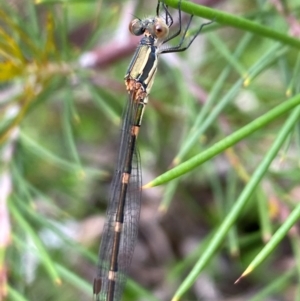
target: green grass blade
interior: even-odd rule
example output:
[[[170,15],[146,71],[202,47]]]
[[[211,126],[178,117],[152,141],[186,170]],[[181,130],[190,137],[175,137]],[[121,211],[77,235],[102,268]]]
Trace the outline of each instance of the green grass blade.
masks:
[[[239,130],[223,139],[208,149],[197,155],[185,162],[172,169],[161,175],[152,181],[143,186],[143,188],[148,188],[160,185],[185,174],[189,172],[203,163],[212,158],[223,151],[266,125],[276,119],[276,118],[292,109],[300,103],[300,94],[282,103],[262,116],[253,121]]]
[[[248,85],[252,79],[269,65],[272,60],[276,59],[275,53],[281,48],[280,44],[276,44],[269,49],[249,70],[246,74],[248,74],[246,79],[244,78],[239,79],[231,88],[218,102],[215,107],[207,117],[203,120],[202,124],[197,123],[197,126],[194,126],[194,129],[190,136],[187,139],[179,153],[173,161],[173,165],[177,165],[181,161],[183,157],[197,140],[199,136],[201,136],[216,119],[222,111],[240,90],[245,83],[246,80]],[[221,89],[219,80],[223,82],[225,80],[224,76],[230,71],[225,70],[216,82],[217,90]],[[218,94],[215,94],[214,100]],[[248,75],[251,74],[251,77]],[[202,111],[200,114],[202,115]]]
[[[79,277],[73,272],[69,270],[65,267],[57,263],[56,262],[55,266],[61,277],[63,279],[74,286],[77,289],[82,291],[86,293],[87,295],[90,294],[92,295],[92,284],[86,281]]]
[[[36,247],[38,251],[37,254],[42,262],[48,274],[51,278],[54,283],[59,284],[61,283],[61,280],[57,271],[54,266],[53,262],[45,248],[42,243],[40,239],[36,234],[34,230],[31,226],[17,209],[14,204],[13,205],[11,201],[9,204],[9,209],[12,215],[16,220],[18,223],[19,227],[23,229],[26,233],[32,240]]]
[[[12,299],[8,299],[10,300],[19,301],[28,301],[30,300],[26,298],[25,299],[23,295],[10,286],[8,286],[8,297]]]
[[[253,194],[257,186],[267,171],[271,163],[282,146],[287,136],[293,128],[299,117],[300,111],[300,107],[297,107],[292,113],[282,128],[275,141],[261,163],[256,170],[248,183],[240,195],[234,206],[221,225],[203,254],[187,277],[179,287],[175,293],[172,301],[178,301],[183,295],[193,284],[206,265],[213,256],[220,245],[223,241],[229,230],[240,215],[247,202]],[[285,228],[281,232],[281,233],[295,223],[295,217],[299,218],[300,212],[300,206],[299,204],[289,218],[289,224],[285,223]]]
[[[291,280],[295,273],[295,269],[290,269],[282,275],[276,279],[270,284],[262,290],[260,292],[256,293],[254,297],[249,299],[248,301],[265,301],[269,296],[274,295],[280,292],[287,286],[290,284]]]
[[[274,30],[268,27],[261,25],[256,22],[251,21],[241,17],[223,12],[218,10],[196,4],[191,2],[183,1],[181,3],[181,9],[187,13],[195,15],[201,17],[209,19],[214,20],[218,23],[225,25],[229,25],[238,29],[248,31],[254,33],[263,37],[269,38],[287,45],[300,49],[300,40],[291,37],[283,33]],[[178,8],[178,0],[165,0],[164,2],[171,7]]]
[[[249,274],[263,262],[277,246],[283,239],[291,228],[291,227],[295,225],[296,223],[300,218],[300,204],[298,204],[283,224],[274,234],[270,240],[257,256],[256,256],[243,273],[237,280],[236,283]],[[300,113],[300,108],[299,111]]]

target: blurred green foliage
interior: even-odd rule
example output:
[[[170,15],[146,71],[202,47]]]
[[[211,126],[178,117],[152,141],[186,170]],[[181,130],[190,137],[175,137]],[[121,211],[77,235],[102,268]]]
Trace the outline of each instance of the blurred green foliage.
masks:
[[[149,226],[145,213],[141,217],[141,241],[138,248],[147,259],[140,260],[140,268],[134,267],[131,275],[139,284],[129,280],[123,300],[139,300],[146,297],[152,300],[169,300],[179,287],[174,300],[185,294],[183,300],[210,299],[203,285],[206,276],[215,293],[210,300],[224,300],[238,296],[244,300],[266,300],[271,295],[277,300],[299,300],[300,292],[298,286],[300,272],[299,235],[297,225],[300,191],[298,102],[299,98],[299,52],[297,46],[300,29],[298,1],[229,1],[220,1],[218,8],[211,11],[215,18],[214,24],[206,27],[186,53],[162,56],[139,138],[144,184],[175,166],[184,175],[174,180],[167,175],[166,185],[158,192],[154,189],[144,190],[143,210],[153,218]],[[111,179],[117,154],[120,123],[126,95],[123,79],[128,64],[138,42],[130,36],[127,25],[131,19],[155,13],[156,3],[148,1],[109,1],[9,0],[0,3],[0,230],[0,300],[92,300],[92,281],[96,273],[97,255]],[[258,118],[292,100],[295,105],[269,118],[266,123],[241,135],[240,141],[220,152],[215,146]],[[183,169],[180,163],[187,164],[197,155],[202,155],[207,151],[216,152],[205,163]],[[164,258],[159,244],[154,240],[152,249],[148,239],[163,235],[168,254]],[[244,271],[250,262],[252,274],[234,287],[234,282]],[[204,17],[206,12],[200,5],[196,10],[187,4],[182,8]],[[195,16],[192,29],[196,30],[203,20]],[[157,232],[151,235],[146,230],[155,224]],[[193,247],[184,252],[188,240],[194,241]],[[256,25],[261,25],[261,32],[252,33]],[[267,34],[269,28],[276,32],[271,39]],[[165,1],[171,6],[177,7],[177,1]],[[156,251],[163,259],[155,258]]]

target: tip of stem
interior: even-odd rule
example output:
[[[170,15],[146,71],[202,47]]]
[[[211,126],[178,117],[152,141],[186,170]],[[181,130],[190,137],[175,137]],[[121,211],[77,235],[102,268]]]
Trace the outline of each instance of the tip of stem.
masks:
[[[180,159],[177,157],[175,157],[172,162],[171,165],[171,167],[175,167],[176,166],[180,163]]]
[[[152,182],[150,182],[142,186],[142,190],[145,189],[152,188],[153,186],[152,187]]]
[[[234,283],[235,284],[237,284],[243,277],[244,276],[240,276]]]
[[[289,88],[286,92],[286,97],[291,97],[292,96],[292,92]]]
[[[251,273],[251,272],[253,269],[250,265],[243,273],[234,283],[235,284],[237,284],[239,281],[250,273]]]
[[[248,87],[250,85],[251,79],[248,77],[244,80],[243,85],[244,87]]]
[[[162,215],[166,214],[167,210],[167,207],[164,205],[160,205],[158,209],[158,212]]]
[[[60,286],[62,283],[62,282],[60,278],[56,278],[55,281],[56,284]]]

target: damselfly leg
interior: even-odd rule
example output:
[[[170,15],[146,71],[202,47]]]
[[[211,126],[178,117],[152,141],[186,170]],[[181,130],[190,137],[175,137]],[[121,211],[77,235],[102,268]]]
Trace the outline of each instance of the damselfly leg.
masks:
[[[186,36],[191,24],[192,20],[194,16],[192,15],[191,15],[178,45],[169,47],[160,51],[159,53],[164,53],[181,52],[187,50],[205,26],[211,24],[213,21],[208,22],[201,25],[195,35],[190,39],[189,40],[186,46],[182,47],[186,39]],[[181,1],[179,1],[178,6],[178,17],[179,27],[177,31],[171,35],[166,38],[163,42],[163,45],[181,34],[182,28],[181,6]],[[166,23],[170,29],[173,23],[173,19],[168,9],[168,6],[163,3],[162,2],[162,6],[165,11],[166,17]],[[159,16],[160,5],[160,1],[158,4],[157,11],[157,16]],[[169,17],[170,19],[170,23],[168,23]]]

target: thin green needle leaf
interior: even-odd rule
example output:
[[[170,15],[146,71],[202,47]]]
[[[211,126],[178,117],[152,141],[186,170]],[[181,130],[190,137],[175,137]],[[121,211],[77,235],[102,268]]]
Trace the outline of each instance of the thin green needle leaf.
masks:
[[[160,213],[165,214],[167,211],[172,200],[176,190],[179,183],[179,179],[177,179],[169,183],[168,184],[164,193],[164,195],[158,210]]]
[[[11,300],[18,301],[29,301],[29,299],[23,297],[23,295],[18,292],[12,288],[12,287],[8,285],[8,296],[11,297]]]
[[[212,237],[214,236],[215,232],[211,232],[213,233],[210,233],[205,237],[201,241],[195,249],[190,253],[184,259],[178,263],[170,270],[168,274],[167,279],[170,279],[170,281],[174,281],[174,279],[180,278],[182,274],[185,274],[187,270],[191,268],[191,267],[196,261],[200,254],[204,253],[203,252],[207,247]]]
[[[69,6],[67,5],[62,5],[62,6],[63,16],[61,20],[61,24],[60,29],[61,27],[60,36],[60,40],[62,44],[62,57],[66,59],[68,58],[70,50],[69,44],[69,40],[67,39],[68,35],[68,12]],[[63,4],[65,1],[63,3],[61,2]]]
[[[216,81],[212,90],[207,100],[204,104],[195,121],[192,127],[185,140],[181,145],[179,152],[173,160],[171,166],[175,166],[178,165],[186,154],[188,152],[211,123],[213,123],[215,119],[219,113],[225,106],[230,99],[232,99],[230,91],[228,94],[227,93],[228,97],[223,97],[221,101],[217,104],[211,115],[209,115],[209,112],[212,107],[218,100],[218,96],[224,84],[226,79],[230,73],[232,66],[228,65],[222,72]],[[162,212],[166,212],[166,211],[170,204],[177,187],[177,185],[171,183],[167,185],[165,193],[159,209]],[[252,38],[252,34],[246,34],[237,46],[233,55],[232,56],[235,61],[237,61],[237,59],[242,53],[245,49]],[[242,80],[240,80],[238,84],[234,93],[238,93],[239,89],[242,84]],[[204,122],[205,116],[208,116]]]
[[[172,301],[178,301],[187,290],[191,287],[198,277],[201,272],[212,257],[226,236],[228,232],[241,213],[248,201],[255,191],[257,186],[267,171],[271,163],[282,146],[287,136],[292,129],[299,118],[300,110],[300,106],[294,110],[283,126],[275,141],[261,163],[255,171],[253,175],[235,203],[232,209],[229,213],[212,239],[211,243],[207,247],[205,251],[185,280],[183,282],[176,291]],[[298,213],[292,213],[293,217],[300,215],[300,207]],[[298,96],[298,102],[300,97]]]
[[[40,28],[38,22],[38,18],[36,8],[33,2],[31,1],[29,1],[28,4],[28,10],[29,16],[28,20],[30,21],[30,25],[31,33],[34,38],[36,38],[36,41],[39,41]]]
[[[61,284],[61,280],[58,273],[54,267],[53,262],[48,253],[45,249],[40,239],[36,234],[34,230],[28,223],[26,220],[12,203],[13,202],[9,202],[9,208],[12,215],[16,220],[21,228],[25,231],[27,235],[29,235],[38,250],[39,251],[35,253],[39,256],[40,259],[43,263],[46,270],[53,281],[55,283],[59,285]]]
[[[281,115],[287,112],[299,104],[300,104],[300,94],[282,103],[262,116],[256,119],[244,127],[223,139],[208,149],[161,175],[152,181],[143,186],[143,188],[148,188],[160,185],[165,183],[189,172],[203,163],[212,158],[223,151],[256,131],[277,118]]]
[[[239,79],[231,88],[216,104],[214,108],[204,120],[204,114],[206,114],[208,110],[208,103],[212,102],[213,103],[216,101],[218,93],[222,85],[230,70],[228,66],[223,72],[222,72],[215,85],[216,91],[210,95],[207,104],[205,104],[193,128],[180,151],[173,161],[173,165],[178,165],[186,154],[198,139],[212,123],[213,123],[220,113],[228,104],[240,90],[240,89],[245,83],[250,84],[250,79],[249,74],[251,74],[251,79],[266,68],[270,63],[278,57],[277,51],[282,48],[280,44],[276,44],[269,49],[247,72],[248,75],[246,79]],[[197,122],[203,120],[201,123]],[[238,52],[235,53],[238,55]]]
[[[72,158],[76,163],[77,164],[79,169],[82,169],[82,165],[76,148],[75,138],[74,137],[72,125],[73,116],[72,115],[72,108],[74,104],[74,100],[73,97],[72,92],[70,89],[66,89],[66,92],[64,106],[64,110],[62,115],[63,121],[62,120],[63,126],[63,128],[65,136],[67,143],[68,149],[70,153]]]
[[[249,75],[245,78],[244,85],[246,87],[250,85],[250,84],[254,79],[256,77],[270,65],[276,60],[286,53],[288,49],[287,47],[282,47],[282,45],[278,43],[276,43],[270,50],[270,54],[269,52],[264,54],[264,55],[260,60],[261,64],[257,64],[254,66],[256,67],[251,70],[251,75],[249,72]]]
[[[262,189],[258,189],[256,195],[259,218],[261,227],[262,239],[264,242],[268,242],[270,239],[272,235],[272,229],[268,205],[268,200],[264,193],[263,193]]]
[[[293,231],[290,236],[291,238],[292,252],[293,250],[295,261],[296,259],[296,266],[295,268],[297,272],[297,277],[299,282],[300,272],[300,239],[298,234],[297,231]],[[298,285],[296,292],[296,296],[295,301],[299,301],[300,299],[300,288]]]
[[[299,82],[298,78],[300,66],[300,54],[298,54],[295,66],[293,70],[293,75],[291,79],[291,81],[288,86],[286,92],[286,94],[289,98],[289,96],[293,95],[294,91],[297,91],[297,89]]]
[[[57,263],[56,262],[55,266],[61,277],[70,283],[75,287],[83,291],[87,294],[90,294],[91,292],[91,284],[85,281],[81,278],[79,277],[73,272],[69,270],[63,266]]]
[[[237,192],[237,184],[238,186],[236,174],[232,171],[227,178],[227,187],[225,201],[226,211],[226,215],[229,211],[230,213],[230,209],[234,204],[234,202],[236,198]],[[237,226],[233,225],[228,234],[228,244],[227,242],[229,252],[232,257],[238,257],[240,253],[240,250],[238,240],[238,235]]]
[[[247,71],[245,67],[239,62],[234,54],[230,52],[230,50],[225,46],[223,41],[221,40],[217,34],[211,33],[208,36],[208,40],[212,43],[214,47],[230,64],[240,75],[241,77],[245,78],[246,76]]]
[[[248,301],[265,301],[268,297],[272,295],[276,295],[277,293],[282,292],[284,288],[290,284],[291,280],[295,273],[295,268],[293,268],[288,271],[276,279],[271,284],[266,287],[252,298],[247,300]]]
[[[67,161],[60,158],[41,146],[23,132],[21,132],[21,138],[23,143],[24,141],[25,146],[41,158],[42,158],[56,164],[58,166],[63,169],[67,171],[73,172],[77,172],[78,176],[79,177],[83,177],[88,173],[95,175],[102,176],[107,176],[106,172],[104,172],[98,169],[89,168],[85,168],[83,171],[81,166]]]
[[[134,281],[130,279],[128,279],[127,282],[129,290],[134,291],[139,297],[140,298],[145,297],[142,299],[145,299],[151,301],[159,301],[161,300],[157,298],[150,293],[145,289],[143,288],[138,284]]]
[[[275,233],[272,237],[271,239],[261,251],[253,260],[246,269],[241,276],[237,279],[235,283],[239,282],[241,279],[249,274],[262,263],[282,240],[286,235],[293,225],[297,224],[296,223],[300,218],[300,204],[298,204],[292,212],[284,223]],[[300,112],[300,109],[296,110]]]
[[[106,99],[105,101],[100,94],[100,90],[99,92],[93,85],[89,84],[86,85],[91,94],[92,98],[92,100],[103,112],[107,114],[107,116],[111,119],[114,124],[119,125],[120,123],[120,117],[111,107],[108,103]]]
[[[277,41],[297,48],[298,50],[300,47],[300,40],[291,37],[284,33],[279,32],[265,26],[263,26],[257,23],[238,16],[229,14],[222,11],[217,10],[204,6],[199,5],[191,2],[182,1],[181,6],[182,11],[201,17],[209,19],[214,20],[218,23],[235,27],[241,30],[245,30],[256,34],[265,37],[270,38]],[[178,8],[178,0],[165,0],[164,2],[168,5],[174,8]]]

